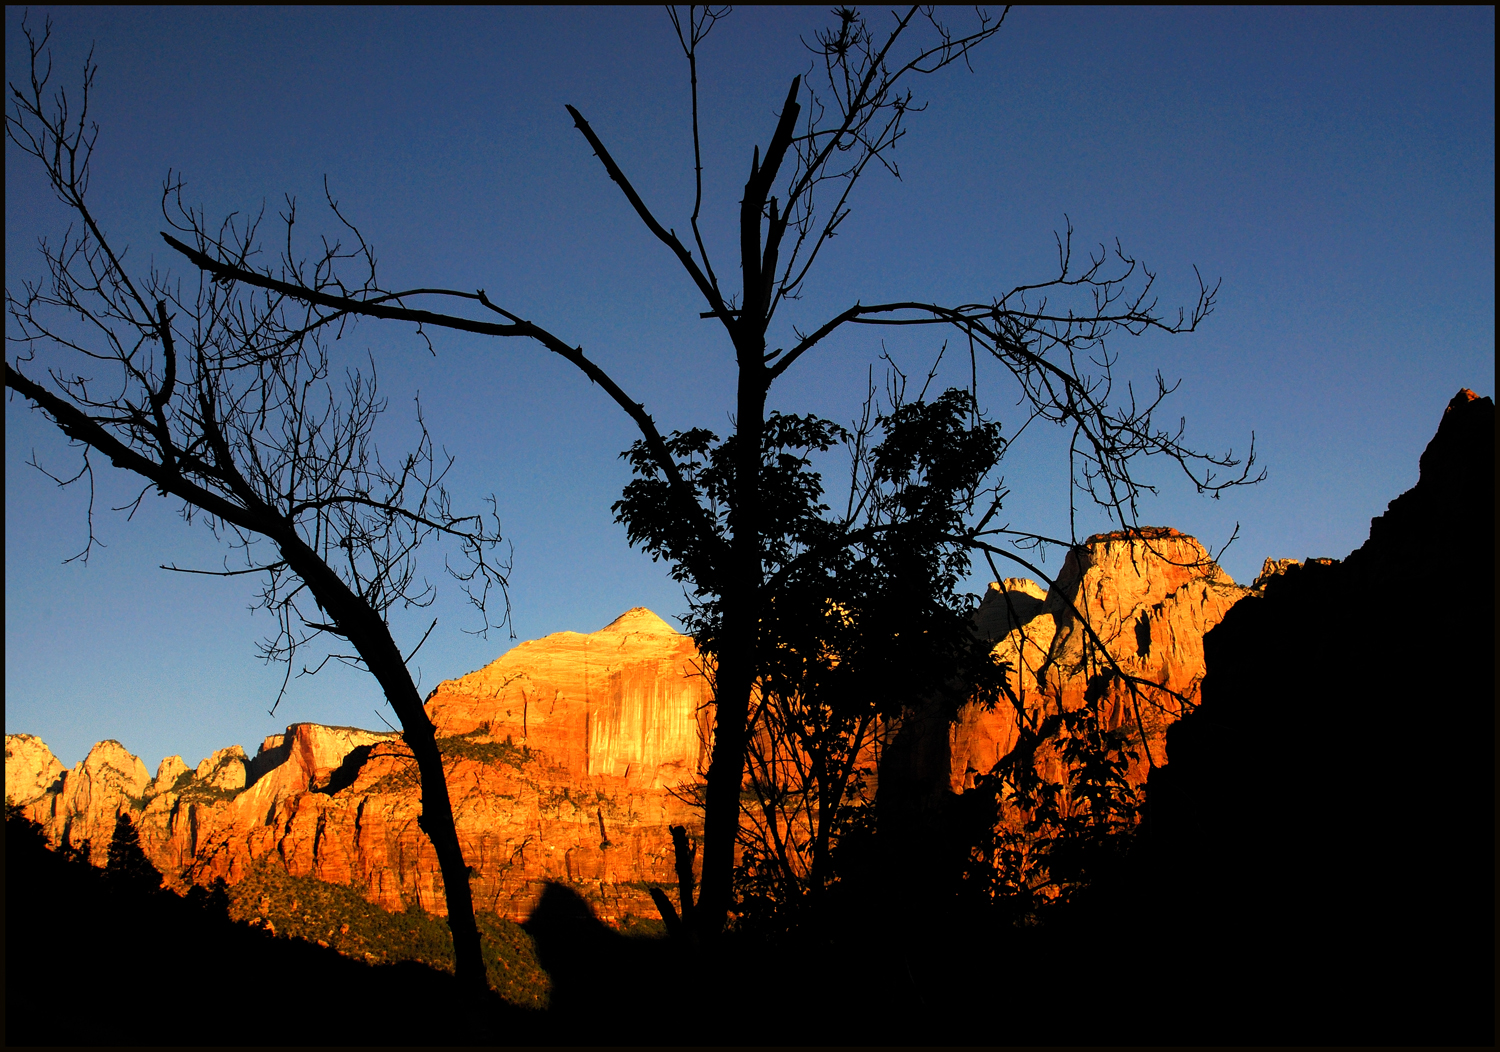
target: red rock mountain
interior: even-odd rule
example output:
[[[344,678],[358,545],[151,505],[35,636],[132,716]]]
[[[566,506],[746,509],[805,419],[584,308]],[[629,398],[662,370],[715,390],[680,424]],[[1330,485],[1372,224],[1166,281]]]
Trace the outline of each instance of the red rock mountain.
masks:
[[[478,672],[439,684],[426,704],[440,737],[462,848],[478,872],[473,885],[476,906],[523,920],[548,880],[568,883],[591,901],[603,920],[655,915],[646,882],[675,885],[669,825],[697,825],[689,794],[705,763],[707,692],[692,641],[639,607],[592,635],[566,632],[522,644]],[[118,742],[101,742],[73,771],[65,771],[41,741],[28,735],[6,736],[7,801],[21,803],[57,843],[91,841],[94,860],[102,865],[117,812],[133,810],[143,848],[162,871],[178,882],[239,879],[253,861],[269,854],[281,860],[292,874],[359,886],[371,900],[393,910],[412,900],[435,914],[445,910],[436,855],[415,822],[420,810],[415,765],[398,734],[299,723],[264,741],[253,759],[238,746],[219,751],[190,772],[179,756],[164,760],[155,780]]]
[[[1154,763],[1165,763],[1164,741],[1166,728],[1197,703],[1204,672],[1203,636],[1240,600],[1257,593],[1264,577],[1293,562],[1269,560],[1255,587],[1237,586],[1195,538],[1161,527],[1096,535],[1067,556],[1051,593],[1026,578],[991,584],[975,618],[981,631],[996,641],[996,654],[1012,664],[1011,688],[1031,715],[1078,709],[1092,678],[1110,674],[1112,667],[1098,656],[1097,639],[1136,685],[1134,691],[1118,678],[1111,678],[1101,705],[1110,730],[1128,724],[1142,729]],[[1013,706],[1003,702],[991,711],[968,705],[946,729],[949,749],[946,761],[938,759],[954,793],[972,786],[975,775],[987,772],[1017,744],[1017,721]],[[1150,766],[1144,752],[1132,771],[1133,780],[1143,780]]]
[[[478,672],[438,684],[426,703],[439,735],[462,848],[473,866],[475,907],[523,920],[549,880],[571,885],[608,921],[656,914],[646,888],[656,882],[676,894],[669,825],[702,829],[692,797],[706,769],[711,728],[708,689],[694,644],[649,611],[637,607],[591,635],[563,632],[517,646]],[[388,909],[411,901],[436,914],[445,910],[436,855],[416,824],[419,797],[414,762],[397,734],[299,723],[263,742],[254,758],[232,745],[190,770],[179,756],[164,759],[154,779],[118,742],[104,741],[67,772],[38,738],[6,736],[6,801],[22,804],[57,844],[90,841],[93,859],[102,865],[117,812],[132,811],[146,852],[173,883],[238,880],[255,860],[271,855],[292,873],[352,885]],[[1159,529],[1095,537],[1068,557],[1052,595],[1022,579],[992,585],[977,614],[978,626],[1016,666],[1012,685],[1029,708],[1075,707],[1100,665],[1089,653],[1080,613],[1138,684],[1137,702],[1116,683],[1109,688],[1106,706],[1115,725],[1140,717],[1157,762],[1163,730],[1196,698],[1203,671],[1202,635],[1252,590],[1235,585],[1193,538]],[[943,788],[959,792],[1014,744],[1014,712],[970,709],[938,729],[936,778]]]

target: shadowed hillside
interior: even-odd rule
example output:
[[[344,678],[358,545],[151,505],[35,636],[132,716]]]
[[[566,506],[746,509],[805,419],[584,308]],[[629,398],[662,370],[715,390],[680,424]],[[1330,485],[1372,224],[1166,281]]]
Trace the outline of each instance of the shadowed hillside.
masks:
[[[1237,605],[1205,639],[1207,667],[1202,706],[1167,733],[1169,763],[1150,777],[1136,868],[1123,902],[1145,919],[1200,1034],[1221,1033],[1224,1019],[1238,1019],[1243,1041],[1278,1041],[1293,1033],[1312,1040],[1487,1044],[1494,1038],[1494,404],[1464,390],[1452,400],[1421,461],[1420,481],[1373,521],[1368,542],[1341,562],[1313,560],[1270,581],[1262,599]]]
[[[536,1040],[541,1013],[514,1007],[495,995],[478,1004],[464,999],[452,975],[412,961],[383,964],[361,963],[307,940],[282,937],[229,920],[226,901],[204,893],[185,898],[153,887],[160,879],[136,848],[137,865],[98,870],[82,858],[51,852],[38,828],[8,808],[6,824],[6,1044],[299,1045],[488,1043]]]

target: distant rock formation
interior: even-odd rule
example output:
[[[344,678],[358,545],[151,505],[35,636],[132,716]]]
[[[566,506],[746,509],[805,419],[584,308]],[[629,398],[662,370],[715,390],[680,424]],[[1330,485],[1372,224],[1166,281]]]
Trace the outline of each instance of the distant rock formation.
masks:
[[[524,919],[549,880],[570,884],[607,920],[656,915],[647,882],[676,887],[669,825],[702,826],[689,800],[706,762],[708,692],[692,641],[643,608],[635,608],[593,634],[565,632],[520,645],[478,672],[439,684],[425,706],[438,731],[462,848],[477,872],[472,885],[477,907]],[[398,734],[300,723],[266,739],[252,759],[237,745],[218,751],[190,771],[179,756],[164,759],[155,778],[117,742],[102,742],[71,772],[65,772],[39,738],[7,735],[7,801],[23,804],[56,844],[91,840],[94,860],[102,864],[117,813],[133,811],[143,847],[156,866],[179,882],[237,881],[256,859],[273,854],[294,874],[355,886],[390,910],[412,901],[439,915],[446,909],[436,855],[416,824],[421,801],[414,761]]]
[[[1259,590],[1236,585],[1197,540],[1168,527],[1146,527],[1138,530],[1094,535],[1067,556],[1051,592],[1025,578],[991,584],[975,619],[980,632],[996,641],[995,655],[1011,664],[1010,687],[1032,717],[1079,708],[1092,681],[1104,684],[1102,706],[1109,729],[1128,726],[1144,730],[1150,761],[1143,750],[1130,775],[1142,782],[1151,765],[1165,762],[1165,730],[1198,702],[1204,672],[1203,637],[1236,603]],[[947,774],[946,790],[957,793],[972,787],[974,778],[991,770],[1017,743],[1017,713],[1004,701],[993,710],[967,705],[951,725],[934,722],[933,733],[947,733],[947,757],[929,747],[930,762]],[[1135,683],[1133,692],[1097,654],[1096,638]]]
[[[547,880],[571,885],[606,920],[656,915],[647,887],[655,882],[677,893],[669,825],[682,824],[697,836],[702,821],[692,801],[708,764],[711,696],[694,643],[648,610],[636,607],[593,634],[563,632],[517,646],[481,670],[438,684],[426,703],[443,751],[461,845],[474,868],[475,905],[517,920],[527,916]],[[438,914],[445,908],[436,856],[418,827],[419,789],[413,761],[399,734],[298,723],[264,740],[252,758],[238,745],[221,749],[190,770],[180,756],[163,760],[154,779],[119,743],[101,742],[75,770],[67,773],[38,739],[7,736],[7,796],[42,822],[54,843],[90,840],[96,861],[102,862],[116,814],[133,811],[143,849],[174,882],[237,881],[257,859],[274,856],[292,873],[350,885],[391,910],[413,901]],[[1025,578],[992,585],[976,615],[976,626],[1013,665],[1012,687],[1032,713],[1076,707],[1102,666],[1090,656],[1080,612],[1138,686],[1136,698],[1117,680],[1104,689],[1110,724],[1141,724],[1158,763],[1165,729],[1196,701],[1203,674],[1202,635],[1251,590],[1233,584],[1197,541],[1168,528],[1095,536],[1067,557],[1052,594]],[[1015,744],[1016,714],[1004,704],[992,712],[966,706],[956,723],[934,718],[921,754],[930,790],[959,793]],[[1144,754],[1133,777],[1145,778]]]
[[[90,847],[90,859],[97,865],[104,866],[118,813],[140,808],[152,780],[142,762],[115,740],[99,741],[73,769],[67,772],[40,740],[30,735],[6,735],[6,802],[25,806],[30,817],[40,822],[53,842],[82,846],[86,841]]]
[[[5,760],[5,798],[7,804],[18,804],[37,799],[55,787],[64,774],[65,769],[40,738],[27,734],[6,735]]]
[[[695,645],[652,612],[638,606],[592,635],[563,632],[517,646],[492,664],[466,676],[440,683],[430,696],[428,708],[441,736],[470,735],[477,741],[510,741],[544,753],[579,784],[602,778],[636,792],[652,792],[690,782],[706,769],[707,707],[711,697]]]

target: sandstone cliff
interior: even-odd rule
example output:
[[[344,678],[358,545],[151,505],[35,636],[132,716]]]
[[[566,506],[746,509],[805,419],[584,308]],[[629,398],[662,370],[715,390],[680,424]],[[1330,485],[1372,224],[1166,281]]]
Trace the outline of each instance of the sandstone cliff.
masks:
[[[996,641],[995,655],[1011,664],[1010,688],[1032,717],[1080,707],[1091,681],[1107,682],[1101,706],[1109,729],[1127,726],[1144,730],[1152,761],[1163,763],[1165,729],[1197,702],[1204,673],[1203,636],[1240,600],[1258,592],[1235,584],[1197,540],[1169,528],[1145,528],[1132,533],[1097,534],[1068,555],[1050,592],[1026,578],[991,584],[976,618],[980,631]],[[1018,735],[1016,710],[1004,702],[991,711],[967,705],[947,730],[948,756],[928,750],[939,767],[947,770],[949,791],[961,792],[1015,747]],[[1136,688],[1112,676],[1112,667],[1098,655],[1101,642]],[[1130,774],[1135,781],[1143,780],[1151,764],[1143,752]]]
[[[517,920],[527,916],[547,880],[571,885],[607,920],[656,915],[646,887],[656,882],[676,891],[669,825],[702,829],[691,800],[706,768],[711,731],[710,694],[693,641],[640,607],[591,634],[564,632],[519,645],[483,669],[439,684],[425,703],[443,751],[461,844],[474,869],[475,905]],[[238,745],[219,750],[190,770],[180,756],[163,759],[155,778],[117,742],[101,742],[77,768],[67,773],[37,738],[7,736],[7,795],[43,824],[53,842],[91,841],[94,859],[102,864],[116,813],[132,810],[143,848],[173,882],[237,881],[258,858],[275,857],[290,873],[350,885],[391,910],[412,901],[437,914],[445,908],[436,856],[417,825],[419,790],[413,761],[398,734],[299,723],[263,741],[252,758]],[[1138,699],[1116,682],[1105,693],[1111,724],[1134,722],[1137,705],[1158,761],[1162,732],[1196,696],[1203,673],[1202,635],[1250,590],[1234,585],[1194,539],[1164,528],[1133,537],[1103,534],[1069,557],[1051,594],[1024,578],[990,586],[975,623],[1013,665],[1012,688],[1031,712],[1080,705],[1090,677],[1102,669],[1077,618],[1081,612],[1138,685]],[[960,792],[1015,744],[1016,714],[1004,705],[991,713],[969,706],[955,723],[932,721],[928,784]]]
[[[142,762],[115,740],[99,741],[73,769],[67,772],[40,740],[28,735],[6,735],[6,773],[7,803],[19,804],[44,827],[53,843],[89,844],[91,861],[100,866],[105,862],[117,815],[124,810],[139,809],[152,780]],[[56,771],[61,775],[49,781],[46,774]]]
[[[677,632],[649,610],[635,607],[593,635],[563,632],[520,645],[480,671],[438,684],[427,704],[440,736],[469,735],[480,741],[512,740],[517,745],[543,752],[580,784],[591,779],[619,779],[635,791],[648,792],[688,782],[706,769],[707,705],[711,698],[692,639]]]
[[[700,826],[687,800],[706,761],[707,691],[692,641],[639,607],[594,634],[562,633],[518,646],[485,669],[438,685],[426,705],[438,731],[463,852],[477,871],[473,884],[476,907],[524,919],[547,881],[570,884],[608,921],[655,914],[646,883],[675,884],[669,825]],[[417,825],[419,791],[413,760],[397,734],[299,723],[266,739],[252,759],[237,745],[218,751],[190,771],[179,756],[164,759],[155,779],[116,742],[100,743],[74,771],[65,773],[45,745],[30,736],[7,736],[7,798],[24,805],[56,844],[91,839],[94,860],[102,864],[117,813],[132,810],[144,850],[176,882],[237,881],[256,858],[275,855],[292,874],[352,885],[383,906],[397,910],[410,900],[437,914],[445,909],[436,855]]]
[[[39,798],[56,784],[66,770],[40,738],[27,734],[6,735],[5,799],[7,804],[21,804]]]

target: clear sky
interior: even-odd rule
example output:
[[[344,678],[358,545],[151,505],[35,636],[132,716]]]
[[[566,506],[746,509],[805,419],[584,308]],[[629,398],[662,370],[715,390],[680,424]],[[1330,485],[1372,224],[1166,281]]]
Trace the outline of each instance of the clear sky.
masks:
[[[1343,556],[1363,542],[1372,516],[1416,481],[1418,457],[1459,387],[1494,396],[1494,8],[1457,9],[1018,9],[971,64],[915,84],[930,109],[913,117],[897,155],[904,181],[870,175],[802,300],[780,318],[807,330],[858,299],[981,300],[1050,274],[1054,233],[1070,215],[1082,247],[1115,239],[1158,272],[1162,304],[1192,303],[1194,266],[1223,283],[1217,312],[1192,336],[1119,341],[1121,377],[1183,379],[1171,409],[1199,447],[1243,451],[1253,430],[1267,482],[1211,502],[1163,468],[1142,521],[1179,527],[1218,549],[1241,524],[1223,565],[1246,583],[1268,557]],[[90,200],[113,240],[132,245],[130,260],[185,270],[160,242],[159,188],[170,167],[211,215],[276,209],[292,193],[306,232],[333,229],[321,199],[323,177],[377,249],[386,285],[474,288],[589,351],[668,429],[702,425],[725,433],[733,403],[732,351],[671,258],[642,227],[571,124],[563,104],[578,106],[667,225],[685,230],[693,201],[687,66],[661,9],[34,8],[32,20],[53,17],[57,77],[73,87],[90,42],[99,68],[92,111],[101,128]],[[78,461],[44,418],[6,399],[6,731],[39,734],[69,766],[98,739],[116,737],[153,768],[169,753],[195,761],[236,741],[248,749],[294,720],[376,727],[391,716],[371,678],[339,667],[296,681],[274,716],[268,713],[282,674],[254,657],[271,618],[248,613],[250,583],[164,573],[158,564],[216,567],[222,555],[202,526],[182,524],[173,503],[148,496],[133,520],[104,511],[91,561],[63,563],[83,546],[86,492],[60,490],[26,463],[34,454],[57,474]],[[515,557],[510,589],[517,638],[596,629],[637,604],[670,618],[687,605],[663,567],[629,548],[609,509],[629,475],[617,455],[636,437],[619,409],[571,367],[533,345],[438,333],[434,358],[404,328],[365,322],[341,346],[377,359],[395,446],[418,391],[433,436],[458,458],[453,489],[469,508],[493,492]],[[708,237],[729,270],[737,203],[754,144],[766,144],[791,77],[810,65],[801,43],[829,20],[824,8],[741,9],[717,26],[700,53]],[[804,359],[772,392],[773,408],[852,419],[882,336],[865,328]],[[1011,523],[1066,534],[1065,437],[1030,430],[1005,461]],[[59,237],[68,221],[29,161],[6,144],[6,284],[41,275],[36,237]],[[451,582],[434,608],[440,623],[418,658],[422,690],[481,666],[515,644],[504,631],[479,640]],[[934,341],[902,329],[884,345],[908,371],[925,370]],[[6,9],[6,78],[26,77],[20,8]],[[989,411],[1009,425],[1016,395],[994,370],[978,378]],[[100,466],[100,509],[134,498],[132,479]],[[401,618],[396,635],[410,647],[427,623]]]

